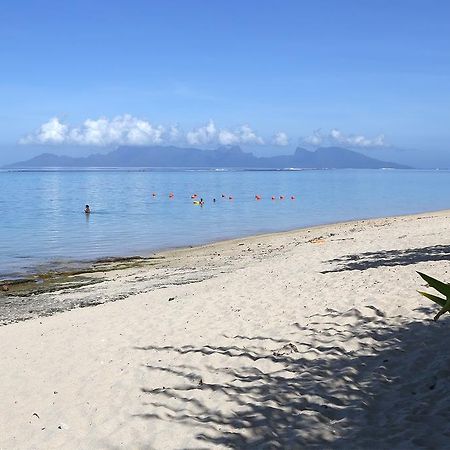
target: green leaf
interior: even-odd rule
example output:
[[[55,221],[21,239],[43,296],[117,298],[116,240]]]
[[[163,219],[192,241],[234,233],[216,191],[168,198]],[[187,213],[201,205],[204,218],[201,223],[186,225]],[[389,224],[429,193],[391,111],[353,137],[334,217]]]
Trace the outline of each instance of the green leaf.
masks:
[[[427,292],[417,291],[418,293],[431,300],[438,304],[442,307],[444,307],[446,303],[446,300],[444,299],[428,293]]]
[[[446,297],[450,299],[450,285],[442,282],[438,280],[420,272],[416,272],[429,284],[429,286],[435,289]]]

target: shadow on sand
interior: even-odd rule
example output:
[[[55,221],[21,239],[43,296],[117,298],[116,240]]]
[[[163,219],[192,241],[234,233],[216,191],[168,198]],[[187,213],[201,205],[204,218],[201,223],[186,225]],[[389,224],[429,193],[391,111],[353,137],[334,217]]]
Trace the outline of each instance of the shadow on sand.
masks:
[[[409,265],[421,262],[438,261],[450,260],[450,245],[437,245],[427,247],[402,250],[389,250],[374,252],[369,252],[358,254],[347,255],[340,258],[329,260],[328,263],[333,263],[338,264],[336,268],[320,272],[324,274],[327,273],[348,271],[355,270],[363,270],[385,266]]]
[[[144,386],[145,399],[143,419],[182,423],[195,433],[200,448],[218,445],[235,448],[439,448],[450,439],[450,355],[448,351],[448,321],[445,317],[439,322],[423,321],[407,322],[399,317],[389,319],[373,306],[366,312],[353,309],[344,314],[330,309],[305,319],[305,326],[295,323],[285,336],[229,336],[232,346],[155,346],[139,347],[139,351],[147,351],[150,361],[161,362],[147,365],[149,379],[156,373],[165,380],[165,386]],[[164,365],[164,358],[173,361],[176,356],[178,364]]]

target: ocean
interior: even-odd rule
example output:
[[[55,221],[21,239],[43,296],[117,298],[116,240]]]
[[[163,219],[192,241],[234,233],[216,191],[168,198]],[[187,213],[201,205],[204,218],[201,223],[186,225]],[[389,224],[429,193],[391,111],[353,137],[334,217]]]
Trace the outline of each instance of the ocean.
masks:
[[[392,170],[296,170],[274,171],[224,170],[92,170],[0,170],[0,279],[19,278],[29,274],[106,257],[146,256],[157,250],[201,244],[219,240],[348,220],[406,214],[450,208],[450,171]],[[205,200],[203,206],[194,205],[191,197],[194,193]],[[84,214],[84,204],[89,204],[93,212],[89,215]]]

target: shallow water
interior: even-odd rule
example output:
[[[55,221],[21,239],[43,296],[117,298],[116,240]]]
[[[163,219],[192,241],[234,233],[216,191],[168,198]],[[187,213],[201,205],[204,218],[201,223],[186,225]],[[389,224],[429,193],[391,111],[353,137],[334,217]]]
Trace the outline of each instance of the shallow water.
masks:
[[[360,218],[387,216],[450,208],[450,171],[386,170],[224,171],[90,170],[52,170],[48,171],[0,171],[0,278],[18,276],[52,267],[58,268],[69,262],[95,259],[108,256],[146,255],[160,249],[199,244],[222,239]],[[196,193],[206,201],[203,207],[193,205],[190,195]],[[87,217],[82,210],[87,202],[93,212]],[[255,194],[263,196],[259,202],[255,200]],[[169,199],[169,192],[174,192],[174,199]],[[279,199],[280,194],[286,196],[284,200]],[[274,201],[270,200],[272,195],[278,198]]]

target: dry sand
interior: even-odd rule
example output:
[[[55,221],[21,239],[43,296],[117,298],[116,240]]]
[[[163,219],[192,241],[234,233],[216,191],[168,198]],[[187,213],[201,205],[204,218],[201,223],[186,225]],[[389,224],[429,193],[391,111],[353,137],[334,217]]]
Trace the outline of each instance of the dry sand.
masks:
[[[87,299],[107,303],[7,325],[0,328],[0,448],[63,448],[67,449],[120,448],[178,449],[183,448],[445,448],[450,440],[450,354],[448,350],[449,320],[445,314],[439,322],[430,321],[438,308],[414,291],[425,286],[415,270],[449,281],[450,277],[450,211],[412,216],[352,222],[255,237],[165,253],[155,266],[128,268],[107,273],[98,284],[36,295],[62,303],[83,304]]]

